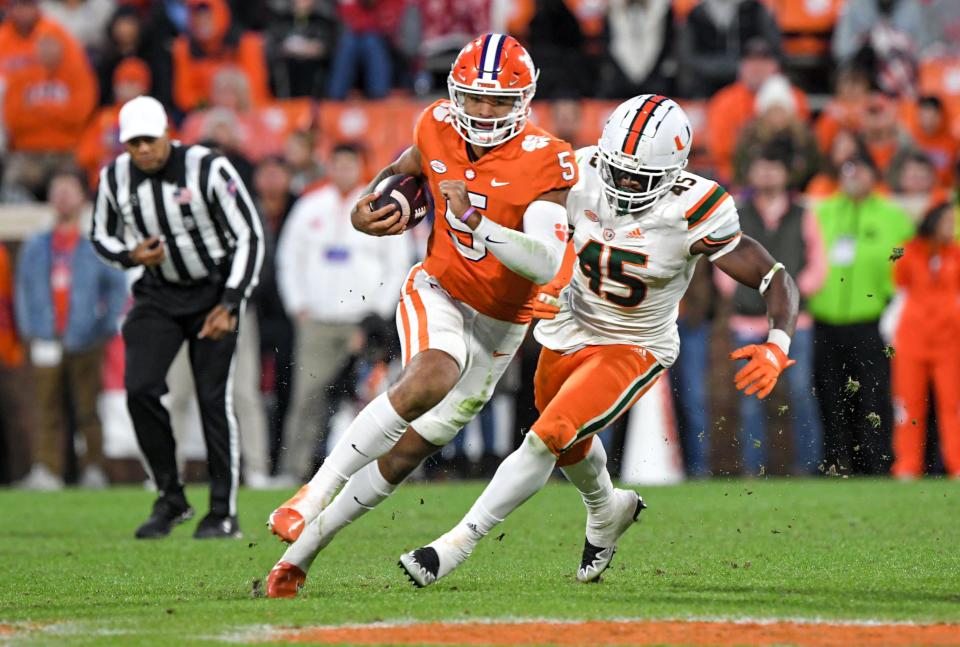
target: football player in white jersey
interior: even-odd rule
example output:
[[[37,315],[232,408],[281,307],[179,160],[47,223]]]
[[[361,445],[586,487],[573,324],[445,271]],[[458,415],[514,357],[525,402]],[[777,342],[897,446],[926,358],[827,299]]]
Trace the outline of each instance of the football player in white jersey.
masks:
[[[601,443],[591,438],[628,410],[675,360],[680,346],[676,323],[680,302],[701,255],[740,283],[759,290],[766,300],[770,329],[767,343],[736,349],[729,357],[749,361],[735,376],[736,388],[763,399],[772,389],[782,371],[794,362],[787,357],[798,311],[798,291],[793,280],[759,243],[741,234],[734,200],[718,183],[684,171],[692,141],[691,125],[681,106],[661,95],[642,95],[622,103],[607,121],[598,146],[578,150],[579,180],[565,203],[573,238],[567,255],[572,272],[545,287],[539,296],[539,323],[534,334],[543,347],[535,378],[536,405],[540,414],[521,446],[504,460],[489,485],[459,524],[429,545],[401,555],[400,564],[417,586],[425,586],[448,574],[468,558],[479,539],[542,487],[557,465],[577,485],[588,511],[584,549],[577,578],[585,582],[596,580],[611,562],[619,537],[633,524],[644,504],[634,491],[614,489],[606,467],[606,456]]]

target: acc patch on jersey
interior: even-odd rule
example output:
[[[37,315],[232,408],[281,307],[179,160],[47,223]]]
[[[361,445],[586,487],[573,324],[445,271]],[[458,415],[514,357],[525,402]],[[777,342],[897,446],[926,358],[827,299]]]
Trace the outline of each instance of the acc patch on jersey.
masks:
[[[442,161],[438,160],[431,160],[430,165],[434,172],[441,174],[446,173],[447,169],[446,165]]]

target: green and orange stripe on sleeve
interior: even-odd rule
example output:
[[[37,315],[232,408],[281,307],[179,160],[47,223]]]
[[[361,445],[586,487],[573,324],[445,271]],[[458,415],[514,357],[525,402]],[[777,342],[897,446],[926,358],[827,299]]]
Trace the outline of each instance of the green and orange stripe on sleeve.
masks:
[[[725,235],[716,237],[712,236],[705,236],[702,240],[705,245],[712,248],[720,248],[728,244],[742,235],[742,232],[739,230],[729,235]]]
[[[705,196],[691,208],[686,213],[686,218],[688,225],[688,230],[692,229],[710,217],[717,210],[719,206],[729,195],[725,189],[718,184],[712,190],[707,192]]]

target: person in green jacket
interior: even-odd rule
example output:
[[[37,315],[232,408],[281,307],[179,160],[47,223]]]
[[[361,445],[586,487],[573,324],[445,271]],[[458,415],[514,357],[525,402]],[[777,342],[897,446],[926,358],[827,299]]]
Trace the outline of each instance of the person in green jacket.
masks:
[[[877,474],[889,472],[890,457],[891,417],[888,353],[880,336],[878,325],[882,312],[894,294],[893,265],[903,244],[912,234],[913,224],[900,208],[876,192],[878,170],[870,155],[860,152],[841,166],[839,191],[819,204],[816,212],[828,257],[828,274],[822,288],[809,298],[808,307],[815,320],[814,343],[814,366],[816,390],[824,421],[824,466],[826,470],[860,474]]]

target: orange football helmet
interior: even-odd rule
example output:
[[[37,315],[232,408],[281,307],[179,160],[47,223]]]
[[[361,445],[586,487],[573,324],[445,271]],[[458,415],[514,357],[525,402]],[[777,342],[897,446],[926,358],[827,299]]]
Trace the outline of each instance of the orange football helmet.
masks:
[[[537,78],[539,74],[525,48],[513,37],[503,34],[491,33],[479,37],[467,44],[460,52],[453,64],[448,79],[448,87],[452,105],[451,112],[453,126],[466,141],[479,146],[490,147],[507,141],[522,131],[529,114],[529,106],[535,92]],[[467,94],[513,98],[514,104],[510,113],[504,117],[486,118],[470,116],[465,110],[465,99]]]

